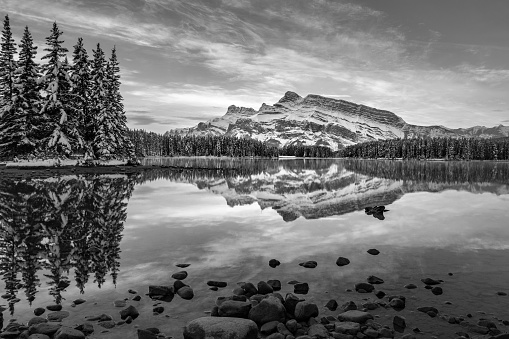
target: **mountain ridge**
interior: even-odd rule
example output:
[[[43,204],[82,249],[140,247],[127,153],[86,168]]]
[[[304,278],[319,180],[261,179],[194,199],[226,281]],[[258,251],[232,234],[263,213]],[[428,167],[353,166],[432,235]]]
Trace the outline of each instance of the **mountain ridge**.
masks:
[[[263,103],[258,110],[233,105],[229,106],[225,115],[202,122],[193,127],[170,130],[165,134],[192,135],[221,135],[252,138],[277,146],[300,144],[311,146],[326,146],[336,150],[354,144],[367,141],[410,137],[477,137],[481,138],[504,137],[509,137],[509,126],[500,125],[492,127],[478,126],[454,129],[439,125],[423,126],[409,124],[395,113],[340,99],[330,98],[314,94],[308,94],[305,98],[292,91],[287,91],[277,103],[270,105]]]

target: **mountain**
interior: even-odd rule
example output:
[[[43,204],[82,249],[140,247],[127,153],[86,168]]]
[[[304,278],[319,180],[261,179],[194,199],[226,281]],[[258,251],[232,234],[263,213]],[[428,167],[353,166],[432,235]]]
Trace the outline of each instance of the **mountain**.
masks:
[[[311,94],[303,98],[296,93],[288,91],[278,102],[271,106],[264,103],[258,111],[250,108],[230,106],[224,116],[212,119],[206,122],[200,122],[195,127],[170,130],[166,134],[195,135],[199,136],[212,135],[217,136],[221,135],[252,138],[278,146],[297,144],[327,146],[335,150],[345,146],[367,141],[408,137],[478,137],[485,138],[509,136],[509,126],[500,125],[490,128],[479,126],[468,128],[452,129],[441,126],[419,126],[406,123],[402,118],[391,112],[370,107],[343,100],[339,100]]]

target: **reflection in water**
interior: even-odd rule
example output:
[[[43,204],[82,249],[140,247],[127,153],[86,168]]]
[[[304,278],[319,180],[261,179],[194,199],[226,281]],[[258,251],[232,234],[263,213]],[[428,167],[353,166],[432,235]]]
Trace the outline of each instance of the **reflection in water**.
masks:
[[[403,161],[329,160],[323,159],[272,161],[254,160],[236,160],[198,159],[195,164],[191,159],[169,158],[157,160],[159,165],[178,166],[179,170],[166,168],[145,172],[140,179],[140,183],[162,178],[178,182],[192,183],[198,187],[223,196],[229,206],[236,206],[257,203],[261,209],[271,208],[277,211],[285,221],[292,221],[302,216],[307,219],[315,219],[361,211],[374,206],[386,206],[401,198],[405,193],[420,192],[439,192],[450,189],[479,193],[488,192],[498,194],[509,194],[509,163],[479,162],[437,162]],[[377,212],[374,217],[383,220],[383,213]]]
[[[385,206],[374,206],[372,207],[367,207],[365,208],[365,212],[367,215],[371,215],[375,218],[380,220],[384,220],[385,219],[384,212],[388,212],[390,210],[385,209]]]
[[[44,275],[49,286],[49,292],[54,298],[56,303],[60,303],[62,299],[61,292],[71,284],[70,271],[74,267],[74,279],[82,294],[90,275],[94,275],[94,282],[100,287],[105,281],[105,276],[109,273],[115,283],[119,268],[120,250],[119,245],[122,238],[123,224],[127,216],[126,207],[134,186],[134,181],[125,176],[106,176],[87,178],[73,176],[27,181],[0,180],[0,255],[2,259],[0,266],[0,273],[5,284],[5,294],[1,297],[8,300],[11,315],[14,311],[14,304],[20,301],[18,291],[23,289],[27,300],[31,303],[35,298],[40,283],[40,274]]]

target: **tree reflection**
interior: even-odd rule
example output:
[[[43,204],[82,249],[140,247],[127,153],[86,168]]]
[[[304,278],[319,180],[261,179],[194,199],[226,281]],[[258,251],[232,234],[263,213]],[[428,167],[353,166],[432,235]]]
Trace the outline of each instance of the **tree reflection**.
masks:
[[[2,297],[8,301],[11,314],[14,310],[14,304],[19,302],[18,290],[24,290],[26,298],[30,303],[34,300],[41,283],[38,275],[43,274],[56,303],[60,303],[63,298],[61,294],[71,283],[70,273],[73,268],[76,285],[82,293],[92,273],[99,288],[106,280],[106,276],[109,272],[115,284],[118,275],[120,254],[120,242],[122,238],[123,225],[126,219],[127,202],[132,193],[135,182],[135,177],[119,176],[78,177],[68,177],[18,181],[8,180],[0,180],[0,273],[5,284],[5,293]]]

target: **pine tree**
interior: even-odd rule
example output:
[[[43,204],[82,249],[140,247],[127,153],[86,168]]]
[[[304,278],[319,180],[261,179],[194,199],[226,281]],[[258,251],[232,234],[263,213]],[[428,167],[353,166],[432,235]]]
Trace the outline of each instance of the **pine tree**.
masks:
[[[46,135],[43,145],[46,156],[54,157],[69,156],[72,152],[83,148],[83,140],[77,128],[76,109],[73,105],[72,99],[70,94],[71,82],[68,72],[70,67],[65,60],[67,49],[62,46],[63,40],[59,40],[62,33],[55,22],[51,31],[51,35],[46,38],[48,47],[44,50],[49,53],[41,59],[48,59],[47,64],[43,65],[43,75],[40,79],[46,94],[43,100],[41,112],[44,116],[45,120],[45,129]]]
[[[108,93],[107,98],[109,105],[109,111],[113,116],[114,123],[112,127],[114,153],[117,157],[126,158],[132,158],[134,155],[134,147],[128,135],[127,122],[124,109],[123,98],[120,92],[120,69],[116,54],[116,48],[114,47],[111,54],[107,69],[108,87]]]
[[[77,43],[74,47],[73,58],[73,64],[71,68],[71,76],[72,86],[71,95],[73,98],[77,112],[78,128],[85,141],[85,147],[89,149],[94,136],[94,129],[93,119],[90,113],[90,94],[91,84],[90,63],[87,52],[83,45],[83,40],[80,36]]]
[[[14,93],[11,108],[5,111],[3,117],[3,132],[0,138],[1,149],[4,149],[3,155],[10,158],[15,156],[20,157],[26,157],[34,150],[39,133],[39,87],[37,83],[37,79],[39,75],[38,66],[34,60],[37,51],[37,47],[33,46],[33,40],[27,26],[21,41],[18,65],[15,73],[14,84]]]

